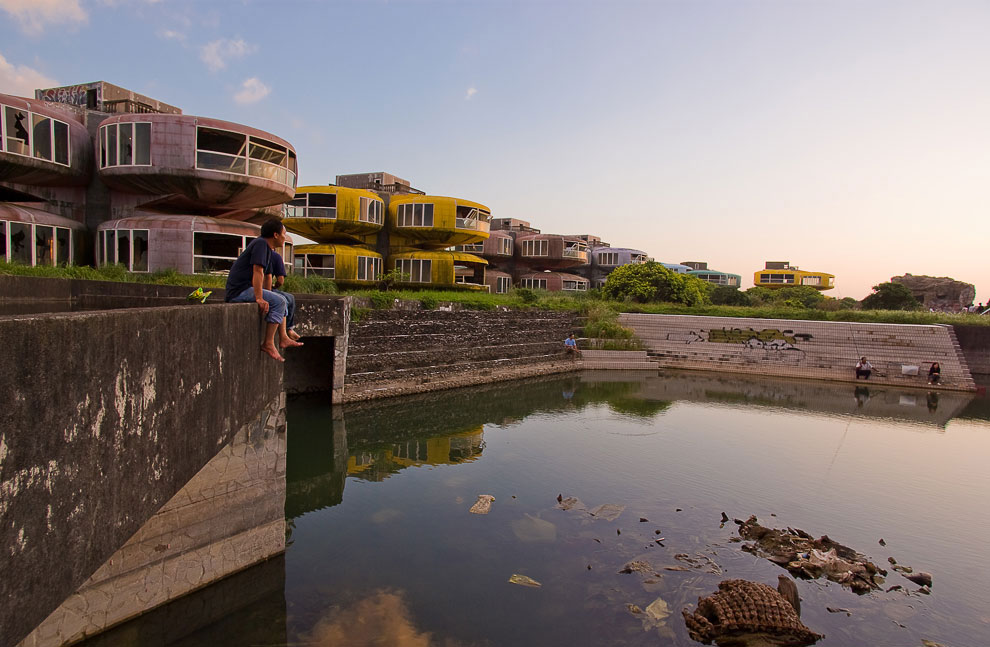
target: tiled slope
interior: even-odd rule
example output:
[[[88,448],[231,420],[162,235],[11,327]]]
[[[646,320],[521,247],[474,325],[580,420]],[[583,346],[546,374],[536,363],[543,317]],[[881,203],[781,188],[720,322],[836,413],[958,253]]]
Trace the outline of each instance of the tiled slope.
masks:
[[[664,367],[849,381],[855,381],[855,364],[860,357],[866,356],[875,369],[869,381],[878,383],[926,387],[928,368],[936,361],[941,365],[941,388],[975,391],[975,384],[950,326],[884,324],[637,314],[622,314],[619,323],[634,330],[636,335],[646,346],[649,356]],[[917,375],[909,375],[909,367],[917,367]]]

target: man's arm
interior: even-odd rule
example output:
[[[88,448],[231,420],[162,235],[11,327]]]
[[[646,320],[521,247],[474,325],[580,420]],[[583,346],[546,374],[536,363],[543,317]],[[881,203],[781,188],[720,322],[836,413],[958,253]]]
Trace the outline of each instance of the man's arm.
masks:
[[[253,265],[252,284],[255,300],[263,314],[267,314],[270,305],[263,299],[263,288],[266,278],[264,268],[260,265]]]

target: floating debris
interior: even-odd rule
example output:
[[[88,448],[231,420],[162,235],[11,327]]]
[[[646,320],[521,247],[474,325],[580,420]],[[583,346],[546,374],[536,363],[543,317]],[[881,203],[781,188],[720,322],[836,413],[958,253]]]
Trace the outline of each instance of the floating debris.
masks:
[[[644,617],[642,618],[644,631],[648,631],[662,627],[671,614],[669,606],[662,598],[658,597],[651,604],[647,606],[644,612]]]
[[[518,574],[513,574],[508,581],[510,583],[533,588],[538,588],[542,586],[542,584],[527,576]]]
[[[652,564],[644,560],[635,560],[627,563],[618,573],[623,574],[639,573],[654,576],[663,576],[656,572]]]
[[[579,509],[584,510],[586,506],[581,501],[575,497],[569,497],[563,498],[558,495],[558,503],[557,507],[563,510]]]
[[[617,519],[625,509],[625,506],[614,504],[602,504],[588,511],[591,516],[609,521],[613,521]]]
[[[846,613],[847,616],[852,616],[851,611],[847,610],[849,609],[834,607],[826,607],[826,610],[830,613]]]
[[[550,522],[531,515],[527,513],[523,518],[512,521],[510,525],[515,535],[520,541],[527,542],[552,542],[556,540],[557,531],[555,525]]]
[[[825,536],[815,539],[804,530],[789,528],[783,530],[767,528],[760,525],[754,515],[744,522],[735,520],[740,526],[738,530],[740,536],[753,542],[742,546],[743,550],[765,558],[785,568],[794,576],[809,579],[816,579],[824,575],[828,579],[849,587],[855,592],[861,594],[878,589],[886,572],[876,566],[863,555]]]
[[[744,645],[748,637],[765,640],[762,644],[791,645],[801,647],[813,644],[825,636],[816,633],[803,624],[792,606],[773,588],[765,584],[730,578],[719,583],[719,590],[710,596],[699,599],[696,611],[689,613],[687,609],[681,610],[691,639],[707,644],[715,641],[722,645],[734,640]]]
[[[495,499],[494,495],[483,494],[478,496],[478,498],[474,505],[470,508],[469,512],[476,514],[488,514],[490,511],[492,503]]]

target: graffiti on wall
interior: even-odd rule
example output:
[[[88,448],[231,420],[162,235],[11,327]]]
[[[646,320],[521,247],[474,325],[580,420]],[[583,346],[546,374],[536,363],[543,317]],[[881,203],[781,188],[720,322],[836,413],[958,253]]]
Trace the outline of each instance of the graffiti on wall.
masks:
[[[745,349],[761,356],[765,360],[799,363],[804,359],[805,353],[795,344],[808,341],[814,337],[807,333],[796,333],[791,330],[765,329],[758,331],[752,328],[727,328],[669,333],[666,340],[688,344],[696,342],[704,342],[743,345]]]
[[[39,91],[37,98],[45,101],[72,105],[83,106],[87,106],[87,92],[92,89],[95,89],[99,95],[99,88],[88,85],[75,85],[56,88],[52,88]],[[98,102],[101,97],[97,96]]]

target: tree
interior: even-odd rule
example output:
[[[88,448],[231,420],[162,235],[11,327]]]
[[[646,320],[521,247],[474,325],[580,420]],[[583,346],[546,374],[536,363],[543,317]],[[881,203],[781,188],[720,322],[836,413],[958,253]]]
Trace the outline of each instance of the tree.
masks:
[[[716,286],[710,296],[712,304],[717,305],[749,306],[752,302],[748,294],[739,290],[738,288],[727,286]]]
[[[920,309],[922,304],[916,299],[907,287],[900,283],[886,282],[873,287],[873,293],[864,298],[862,302],[862,308],[869,310],[915,310]]]
[[[610,273],[602,290],[603,295],[607,298],[623,300],[628,299],[642,303],[653,302],[665,302],[689,305],[704,305],[710,302],[708,298],[708,287],[704,281],[689,275],[676,273],[666,268],[661,263],[650,262],[643,264],[629,264],[618,267]]]

